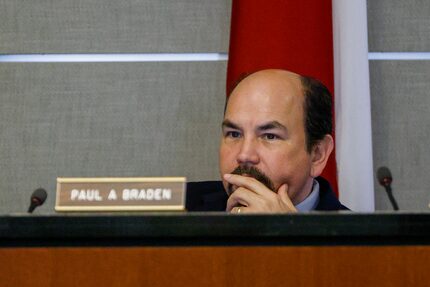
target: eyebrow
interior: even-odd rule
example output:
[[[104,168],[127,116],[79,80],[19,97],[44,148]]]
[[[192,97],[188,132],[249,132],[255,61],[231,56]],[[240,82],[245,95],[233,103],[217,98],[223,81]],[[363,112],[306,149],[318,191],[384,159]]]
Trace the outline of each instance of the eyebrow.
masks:
[[[229,120],[224,120],[222,123],[222,128],[229,128],[236,129],[240,129],[238,125],[235,124]]]
[[[274,129],[279,129],[287,131],[287,128],[283,125],[277,121],[271,121],[269,122],[264,124],[257,127],[257,130],[262,131],[264,131]],[[229,128],[236,129],[240,129],[240,127],[234,123],[227,119],[222,122],[222,128]]]
[[[274,129],[279,129],[287,131],[287,128],[283,125],[277,121],[273,121],[266,123],[262,125],[257,128],[260,131],[264,131]]]

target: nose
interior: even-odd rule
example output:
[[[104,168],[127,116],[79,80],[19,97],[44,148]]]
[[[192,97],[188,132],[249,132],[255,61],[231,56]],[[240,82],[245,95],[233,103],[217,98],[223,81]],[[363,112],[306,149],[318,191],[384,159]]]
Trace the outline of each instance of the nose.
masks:
[[[248,139],[244,138],[241,144],[239,154],[238,152],[237,159],[237,163],[242,166],[245,165],[254,165],[258,164],[259,160],[257,145],[258,144],[255,139],[250,138]]]

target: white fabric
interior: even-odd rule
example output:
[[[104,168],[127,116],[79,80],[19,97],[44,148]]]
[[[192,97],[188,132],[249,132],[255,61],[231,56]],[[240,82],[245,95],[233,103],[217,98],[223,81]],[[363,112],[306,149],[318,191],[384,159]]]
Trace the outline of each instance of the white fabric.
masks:
[[[296,209],[300,212],[306,212],[314,210],[317,206],[319,202],[319,189],[320,191],[318,180],[317,182],[314,178],[312,189],[310,194],[301,202],[299,204],[295,205]]]
[[[354,211],[374,211],[374,196],[372,146],[371,131],[371,118],[368,53],[366,0],[333,0],[333,25],[335,78],[336,150],[340,201]]]

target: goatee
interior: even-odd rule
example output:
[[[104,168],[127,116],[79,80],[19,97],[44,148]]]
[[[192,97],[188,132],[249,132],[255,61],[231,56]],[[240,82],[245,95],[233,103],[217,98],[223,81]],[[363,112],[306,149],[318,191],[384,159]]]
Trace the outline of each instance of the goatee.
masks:
[[[243,175],[254,178],[265,185],[268,188],[273,191],[274,191],[274,185],[270,178],[257,168],[253,166],[238,166],[238,167],[234,169],[231,173],[232,174]],[[228,184],[228,188],[227,192],[229,196],[233,193],[233,186],[232,184]]]

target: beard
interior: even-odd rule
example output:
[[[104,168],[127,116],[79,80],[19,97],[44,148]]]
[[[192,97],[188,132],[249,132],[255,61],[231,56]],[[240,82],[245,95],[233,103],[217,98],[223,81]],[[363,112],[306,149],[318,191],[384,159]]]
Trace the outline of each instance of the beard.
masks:
[[[273,191],[274,191],[274,185],[271,179],[260,170],[257,168],[253,166],[238,166],[238,167],[234,169],[231,173],[231,174],[244,175],[250,177],[251,177],[262,183],[268,188]],[[229,196],[235,191],[233,190],[234,186],[233,185],[229,183],[227,189],[227,193]]]

